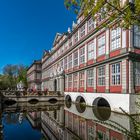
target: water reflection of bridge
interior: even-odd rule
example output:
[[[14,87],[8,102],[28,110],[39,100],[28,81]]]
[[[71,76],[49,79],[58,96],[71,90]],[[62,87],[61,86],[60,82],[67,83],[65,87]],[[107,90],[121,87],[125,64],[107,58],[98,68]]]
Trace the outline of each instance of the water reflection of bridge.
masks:
[[[0,91],[1,96],[2,98],[2,102],[8,101],[23,102],[28,102],[32,100],[35,100],[43,102],[54,100],[57,101],[62,101],[64,100],[64,96],[63,95],[56,92],[46,92],[48,93],[43,92],[33,93],[29,93],[21,91]]]
[[[10,113],[14,112],[12,113],[17,112],[15,113],[20,112],[31,112],[46,111],[51,111],[55,109],[60,109],[61,106],[63,106],[63,101],[59,101],[55,103],[45,102],[39,102],[35,104],[31,104],[27,102],[20,103],[16,103],[13,105],[8,106],[4,104],[2,106],[2,111],[6,113],[10,112],[8,113]]]

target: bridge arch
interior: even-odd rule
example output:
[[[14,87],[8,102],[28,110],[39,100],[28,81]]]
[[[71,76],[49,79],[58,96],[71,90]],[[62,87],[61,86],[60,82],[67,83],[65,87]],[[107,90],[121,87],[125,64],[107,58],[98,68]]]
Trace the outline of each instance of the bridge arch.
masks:
[[[52,103],[57,103],[58,100],[56,98],[52,98],[47,101],[51,103],[54,104]]]
[[[72,104],[72,100],[70,95],[66,95],[65,100],[65,104],[67,108],[70,108]]]
[[[79,113],[84,113],[86,109],[86,102],[84,98],[85,97],[79,96],[76,98],[76,108]]]

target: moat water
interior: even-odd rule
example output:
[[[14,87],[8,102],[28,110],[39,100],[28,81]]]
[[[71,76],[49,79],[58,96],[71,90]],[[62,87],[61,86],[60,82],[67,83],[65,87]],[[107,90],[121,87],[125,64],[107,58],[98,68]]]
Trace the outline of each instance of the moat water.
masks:
[[[104,108],[88,107],[81,105],[68,103],[59,102],[55,103],[38,103],[34,104],[26,103],[10,105],[11,106],[2,105],[1,109],[0,120],[0,136],[1,136],[0,140],[128,140],[129,138],[136,139],[140,140],[140,132],[134,131],[133,122],[131,118],[126,115],[124,115],[112,112],[109,108]],[[134,119],[138,121],[139,116],[133,116]]]

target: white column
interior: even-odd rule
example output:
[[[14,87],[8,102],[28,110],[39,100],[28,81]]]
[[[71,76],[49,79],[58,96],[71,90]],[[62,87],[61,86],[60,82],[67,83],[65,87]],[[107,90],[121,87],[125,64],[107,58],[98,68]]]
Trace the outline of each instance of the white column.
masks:
[[[122,48],[126,48],[126,30],[122,29],[122,42],[121,45],[122,43]]]
[[[94,88],[95,92],[97,88],[96,86],[96,82],[97,80],[96,79],[97,75],[96,77],[97,70],[95,66],[94,68]]]
[[[129,93],[134,93],[134,81],[135,83],[134,78],[134,69],[133,71],[134,66],[133,63],[130,59],[129,62]]]
[[[126,65],[126,61],[128,60],[123,60],[122,63],[122,92],[125,93],[126,93],[127,88],[126,90],[127,86],[126,88],[127,83],[126,85],[127,78],[126,75],[126,67],[127,69]]]
[[[85,70],[85,80],[84,85],[84,89],[86,92],[87,84],[87,70]]]
[[[106,31],[106,55],[109,55],[109,44],[110,40],[109,35],[109,28],[107,28]]]
[[[80,60],[79,62],[80,57],[79,48],[78,49],[78,67],[80,64]]]
[[[106,92],[109,92],[109,87],[110,83],[109,78],[110,74],[109,76],[109,66],[110,68],[109,64],[106,64],[105,75],[106,88]]]
[[[87,44],[85,44],[85,63],[87,63]]]
[[[94,45],[95,43],[94,47],[95,45],[94,52],[94,57],[95,61],[97,57],[96,55],[97,45],[96,47],[97,43],[96,40],[97,42],[97,38],[94,39]]]

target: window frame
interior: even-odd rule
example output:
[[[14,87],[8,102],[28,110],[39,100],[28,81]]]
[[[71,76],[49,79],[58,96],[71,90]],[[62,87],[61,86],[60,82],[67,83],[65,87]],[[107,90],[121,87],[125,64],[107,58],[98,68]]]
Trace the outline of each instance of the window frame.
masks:
[[[81,71],[80,73],[79,71],[79,88],[81,88],[85,87],[85,71]]]
[[[113,51],[118,49],[121,48],[121,44],[122,34],[122,29],[119,27],[115,27],[111,29],[110,32],[110,51]],[[114,34],[113,32],[114,30]],[[117,31],[117,29],[118,29],[118,30]],[[114,43],[114,44],[113,45],[113,43]]]
[[[112,72],[110,73],[110,79],[111,81],[110,82],[111,82],[111,86],[120,86],[122,82],[121,80],[122,77],[121,77],[122,71],[121,71],[121,65],[122,63],[121,62],[114,63],[110,65],[110,71]],[[119,73],[117,69],[117,65],[119,64]],[[117,78],[119,76],[119,82],[118,82],[118,78]],[[112,66],[114,66],[114,70],[113,70],[113,67]],[[114,79],[114,82],[113,82],[113,79]],[[113,71],[115,71],[113,72]],[[113,78],[114,77],[114,78]]]
[[[79,64],[84,64],[85,62],[85,46],[84,46],[80,48],[79,51]]]
[[[87,87],[94,87],[94,69],[92,68],[87,70]],[[90,82],[92,81],[92,84]],[[92,74],[90,72],[92,72]],[[91,76],[91,75],[93,75]],[[89,73],[88,72],[89,72]],[[90,75],[91,74],[91,75]],[[90,77],[89,77],[90,76]],[[90,81],[90,82],[89,81]],[[90,84],[89,84],[90,83]]]
[[[103,55],[105,55],[106,51],[106,36],[104,32],[103,34],[97,37],[97,47],[98,49],[97,50],[98,54],[97,52],[98,56],[99,57]],[[99,52],[103,50],[103,53],[99,53]],[[103,43],[99,43],[102,41],[103,41]],[[104,42],[103,39],[102,38],[104,38]],[[101,39],[102,39],[102,40],[101,41]],[[100,44],[100,45],[99,46],[99,44]],[[100,51],[100,49],[101,49],[101,50]]]
[[[105,65],[98,67],[97,70],[98,82],[97,81],[98,86],[105,86],[106,85],[105,76],[106,68],[105,70]],[[98,70],[103,69],[100,71]],[[103,71],[104,69],[104,73]],[[100,82],[100,83],[99,84],[99,82]]]

